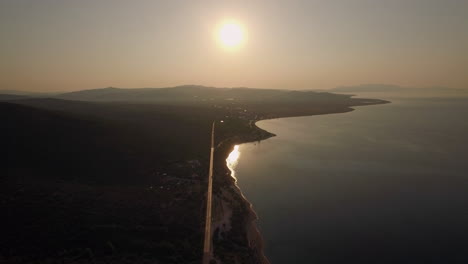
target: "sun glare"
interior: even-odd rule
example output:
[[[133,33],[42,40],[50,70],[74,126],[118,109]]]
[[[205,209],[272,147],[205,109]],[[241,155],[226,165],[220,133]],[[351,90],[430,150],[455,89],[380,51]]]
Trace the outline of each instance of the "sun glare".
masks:
[[[235,48],[240,46],[245,40],[245,33],[241,25],[235,22],[230,21],[232,22],[226,22],[222,24],[219,30],[218,35],[219,40],[222,45],[223,46],[229,48]]]
[[[239,147],[238,145],[235,145],[233,151],[231,152],[226,160],[227,167],[228,167],[231,172],[231,176],[235,179],[235,168],[237,165],[240,154]]]

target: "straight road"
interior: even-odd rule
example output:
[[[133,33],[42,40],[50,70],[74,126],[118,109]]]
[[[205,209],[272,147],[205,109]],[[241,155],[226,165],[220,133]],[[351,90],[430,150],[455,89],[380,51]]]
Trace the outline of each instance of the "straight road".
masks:
[[[212,191],[213,171],[213,167],[214,145],[214,136],[215,122],[213,122],[212,126],[211,139],[211,143],[210,162],[209,166],[208,185],[207,198],[206,213],[205,232],[204,243],[203,260],[202,264],[209,264],[211,257],[211,245],[212,241],[211,236],[211,229],[212,197]]]

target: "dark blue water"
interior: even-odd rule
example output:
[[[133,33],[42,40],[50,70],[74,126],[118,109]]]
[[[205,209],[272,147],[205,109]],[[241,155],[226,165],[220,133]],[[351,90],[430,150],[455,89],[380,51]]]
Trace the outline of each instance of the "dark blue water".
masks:
[[[278,136],[256,144],[245,144],[240,146],[240,160],[235,170],[239,186],[252,203],[260,218],[259,225],[266,244],[266,253],[272,264],[293,263],[468,263],[468,99],[395,99],[392,104],[361,107],[350,113],[261,121],[256,125]]]

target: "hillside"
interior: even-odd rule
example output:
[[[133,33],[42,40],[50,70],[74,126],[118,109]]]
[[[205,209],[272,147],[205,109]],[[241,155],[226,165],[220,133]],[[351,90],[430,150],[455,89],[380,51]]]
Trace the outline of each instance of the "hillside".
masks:
[[[60,94],[54,97],[60,99],[84,101],[117,102],[166,102],[170,101],[175,102],[196,102],[225,101],[255,102],[268,101],[303,100],[306,98],[341,98],[341,95],[333,95],[328,93],[304,92],[285,90],[262,89],[240,88],[220,88],[190,85],[167,88],[135,88],[131,89],[115,88],[107,88],[87,90]]]

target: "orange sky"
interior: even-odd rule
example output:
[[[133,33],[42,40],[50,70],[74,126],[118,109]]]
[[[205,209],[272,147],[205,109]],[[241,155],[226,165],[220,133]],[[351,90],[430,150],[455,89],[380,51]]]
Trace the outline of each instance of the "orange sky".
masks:
[[[370,83],[384,83],[408,86],[443,86],[468,89],[468,1],[454,0],[409,0],[290,1],[271,0],[207,1],[164,1],[144,0],[140,1],[106,0],[61,1],[53,0],[5,0],[0,3],[0,33],[2,37],[0,44],[0,89],[43,91],[64,91],[106,87],[163,87],[187,84],[227,87],[240,86],[262,88],[325,89],[337,86]],[[213,36],[219,22],[226,19],[234,19],[241,22],[248,31],[248,42],[235,52],[227,52]]]

